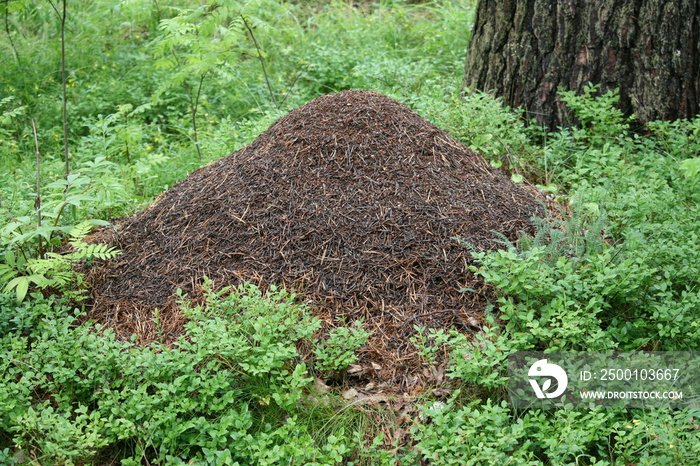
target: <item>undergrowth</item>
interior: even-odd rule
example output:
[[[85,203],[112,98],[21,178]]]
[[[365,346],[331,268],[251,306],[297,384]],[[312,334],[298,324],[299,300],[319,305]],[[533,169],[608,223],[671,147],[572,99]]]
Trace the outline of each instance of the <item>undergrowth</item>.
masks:
[[[520,350],[697,350],[700,342],[700,119],[651,123],[641,132],[615,110],[616,92],[600,95],[592,85],[581,96],[565,90],[561,97],[577,114],[581,126],[546,134],[487,94],[459,87],[474,5],[469,0],[416,3],[403,1],[341,2],[218,1],[209,5],[175,0],[103,0],[67,5],[67,131],[71,173],[64,173],[59,27],[52,2],[6,2],[0,9],[4,17],[0,81],[0,284],[8,293],[0,296],[0,462],[8,464],[183,464],[436,464],[692,464],[700,453],[698,408],[675,410],[602,409],[514,410],[506,400],[507,356]],[[372,89],[400,100],[508,172],[515,182],[531,181],[561,205],[561,211],[536,222],[536,233],[493,252],[476,252],[474,270],[493,288],[495,297],[482,329],[475,334],[419,329],[417,340],[428,363],[445,350],[451,357],[446,373],[457,390],[436,400],[430,394],[418,415],[391,427],[393,415],[372,413],[344,401],[332,390],[319,392],[313,378],[341,377],[367,336],[360,323],[314,340],[319,322],[281,290],[264,295],[251,286],[211,295],[204,306],[181,303],[191,321],[175,346],[136,346],[91,323],[80,324],[81,311],[51,295],[51,290],[81,296],[80,279],[69,266],[78,261],[107,259],[117,253],[83,243],[89,226],[102,225],[137,210],[192,171],[245,145],[289,110],[325,93],[357,88]],[[315,348],[313,362],[305,361],[296,349],[300,340]],[[407,429],[410,446],[397,444],[390,431]]]
[[[145,347],[115,339],[113,332],[93,325],[78,325],[79,312],[36,295],[31,303],[15,304],[10,296],[3,296],[0,318],[3,378],[0,382],[0,433],[17,449],[4,453],[6,460],[26,458],[39,464],[79,464],[120,458],[122,464],[261,464],[334,464],[349,456],[361,456],[355,441],[367,432],[356,432],[365,414],[356,409],[339,419],[336,412],[343,405],[329,393],[316,391],[312,375],[294,345],[302,341],[316,341],[312,336],[321,323],[283,291],[273,290],[264,295],[251,285],[209,294],[205,305],[192,306],[183,298],[182,307],[189,320],[184,334],[169,348],[155,343]],[[341,338],[322,344],[324,352],[347,350],[347,342]],[[330,409],[312,409],[321,397]],[[342,368],[345,360],[335,359],[336,366]]]

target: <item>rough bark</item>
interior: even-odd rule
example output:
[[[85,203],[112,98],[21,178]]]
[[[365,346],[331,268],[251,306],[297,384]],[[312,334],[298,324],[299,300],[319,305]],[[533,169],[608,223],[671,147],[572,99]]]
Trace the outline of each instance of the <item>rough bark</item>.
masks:
[[[529,117],[550,128],[574,123],[573,118],[566,110],[556,92],[561,89],[581,91],[587,83],[600,84],[601,93],[618,87],[620,91],[619,108],[627,115],[634,114],[641,123],[659,119],[691,118],[700,113],[700,0],[480,0],[466,62],[464,84],[467,88],[487,91],[503,98],[509,106],[525,108]]]

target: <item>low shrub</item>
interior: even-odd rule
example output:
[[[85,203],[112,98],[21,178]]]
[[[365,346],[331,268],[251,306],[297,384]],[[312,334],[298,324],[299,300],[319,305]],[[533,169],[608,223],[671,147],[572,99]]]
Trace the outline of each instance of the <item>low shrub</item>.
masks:
[[[193,461],[211,464],[337,464],[354,453],[352,425],[330,421],[333,415],[316,410],[316,416],[309,416],[314,391],[312,379],[294,344],[304,339],[311,340],[320,323],[283,291],[273,289],[265,295],[250,285],[226,293],[210,293],[204,305],[192,306],[182,301],[189,320],[186,331],[171,348],[155,343],[144,347],[115,339],[113,332],[89,325],[78,325],[78,313],[35,295],[31,304],[18,305],[3,295],[0,329],[4,330],[0,343],[2,378],[0,382],[0,436],[10,439],[13,455],[24,455],[43,464],[70,464],[93,462],[110,455],[121,458],[123,464],[188,464]],[[328,353],[327,365],[342,366],[347,361],[333,361]],[[330,394],[323,394],[328,403],[332,400]]]

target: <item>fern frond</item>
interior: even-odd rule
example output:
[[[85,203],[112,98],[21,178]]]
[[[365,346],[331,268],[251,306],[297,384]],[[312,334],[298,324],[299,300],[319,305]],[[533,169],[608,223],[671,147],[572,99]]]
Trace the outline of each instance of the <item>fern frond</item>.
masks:
[[[69,235],[71,238],[71,245],[73,241],[82,242],[87,236],[93,228],[95,226],[89,221],[84,221],[74,227],[69,231]]]
[[[93,259],[108,260],[112,259],[122,253],[114,247],[110,246],[106,244],[86,244],[85,247],[76,252],[80,252],[80,259]]]

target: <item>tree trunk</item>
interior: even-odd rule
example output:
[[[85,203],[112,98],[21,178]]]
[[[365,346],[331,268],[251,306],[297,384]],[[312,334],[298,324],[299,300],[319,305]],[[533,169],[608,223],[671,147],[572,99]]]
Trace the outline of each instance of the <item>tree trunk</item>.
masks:
[[[503,98],[509,106],[525,108],[528,117],[551,129],[576,123],[557,95],[559,89],[582,91],[586,83],[599,84],[601,93],[619,87],[620,95],[619,108],[627,115],[633,114],[643,123],[659,119],[691,118],[700,113],[700,0],[480,0],[466,61],[464,84],[467,88],[483,90]]]

